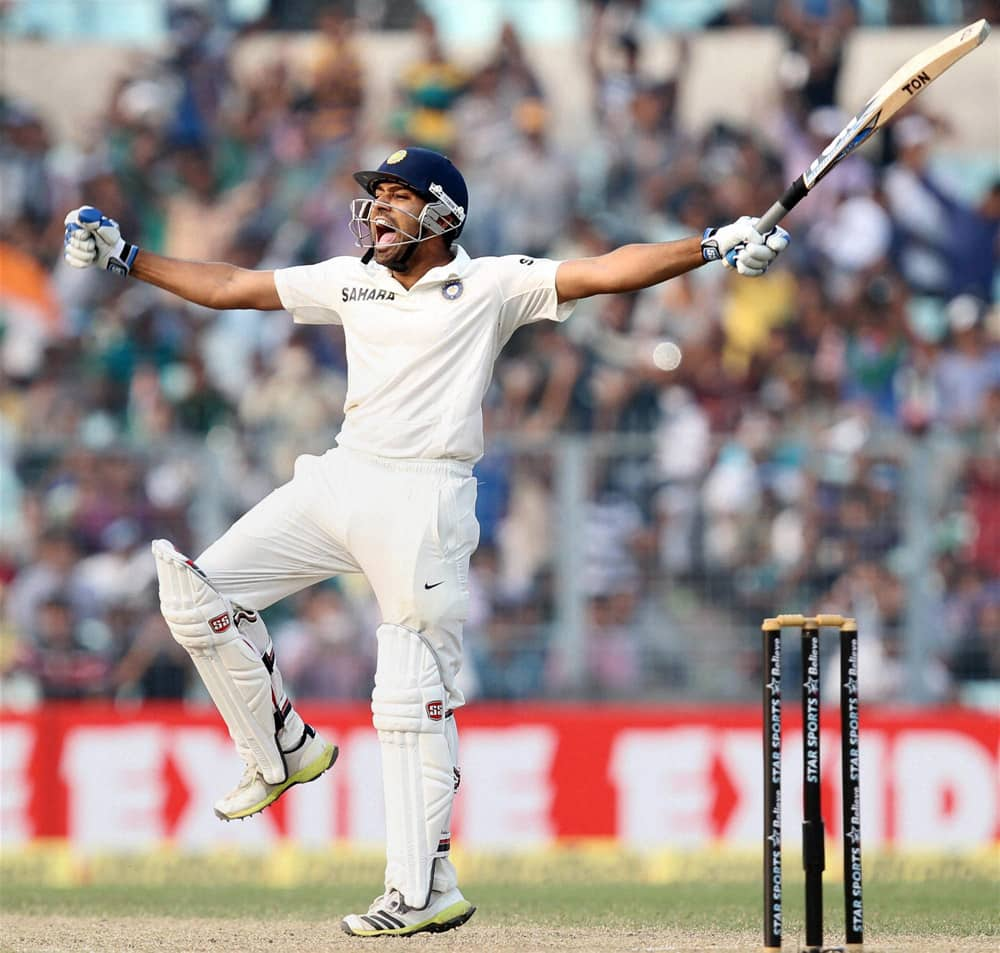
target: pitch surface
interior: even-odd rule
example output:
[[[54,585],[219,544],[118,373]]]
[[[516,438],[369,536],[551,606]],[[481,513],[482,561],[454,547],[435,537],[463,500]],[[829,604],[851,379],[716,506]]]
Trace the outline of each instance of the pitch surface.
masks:
[[[341,914],[366,907],[370,891],[351,886],[272,888],[257,886],[88,886],[56,888],[17,884],[0,890],[0,952],[5,953],[220,953],[263,951],[289,953],[317,953],[401,942],[396,940],[366,941],[344,936],[337,927]],[[680,953],[684,951],[744,951],[760,949],[758,888],[754,883],[595,884],[512,885],[483,883],[471,884],[466,893],[480,907],[472,922],[449,934],[411,938],[408,949],[500,953],[565,950],[583,953]],[[994,953],[1000,945],[996,881],[986,878],[871,883],[866,890],[869,927],[866,948],[871,953],[911,953],[931,947],[939,952]],[[793,948],[802,922],[798,885],[788,884],[786,947]],[[833,890],[828,901],[828,940],[833,943],[842,924]]]

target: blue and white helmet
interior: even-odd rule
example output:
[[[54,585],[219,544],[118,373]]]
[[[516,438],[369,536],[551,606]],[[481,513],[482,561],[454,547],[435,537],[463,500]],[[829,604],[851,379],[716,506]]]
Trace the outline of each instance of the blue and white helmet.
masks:
[[[453,240],[461,233],[466,218],[468,203],[468,190],[462,174],[446,156],[431,150],[419,147],[407,147],[392,153],[376,170],[354,172],[354,179],[374,198],[376,186],[384,182],[394,182],[408,187],[429,201],[418,216],[414,216],[416,234],[405,233],[405,243],[419,242],[438,235],[450,234]],[[352,202],[352,216],[351,229],[360,247],[370,248],[374,246],[371,224],[374,199],[357,199]]]

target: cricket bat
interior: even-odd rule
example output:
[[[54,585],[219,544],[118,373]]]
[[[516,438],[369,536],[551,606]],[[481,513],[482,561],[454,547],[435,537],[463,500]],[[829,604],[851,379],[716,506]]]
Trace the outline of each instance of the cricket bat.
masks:
[[[755,228],[762,234],[766,234],[839,162],[862,144],[925,88],[956,62],[983,43],[990,31],[987,20],[980,19],[915,55],[902,66],[879,89],[822,152],[760,219]]]

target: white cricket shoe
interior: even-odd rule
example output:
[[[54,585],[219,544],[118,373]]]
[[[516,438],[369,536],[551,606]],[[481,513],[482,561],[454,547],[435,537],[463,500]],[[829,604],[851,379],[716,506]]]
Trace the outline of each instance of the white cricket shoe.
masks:
[[[476,909],[456,887],[444,892],[432,890],[430,902],[423,909],[415,910],[406,905],[400,893],[394,889],[374,900],[366,914],[349,915],[341,921],[341,928],[347,934],[364,937],[396,935],[410,935],[422,932],[444,932],[464,924],[473,914]]]
[[[290,787],[316,779],[333,765],[338,755],[338,748],[334,745],[326,743],[311,726],[306,725],[302,740],[297,747],[283,754],[287,770],[286,781],[274,784],[265,781],[256,766],[247,765],[238,786],[214,805],[215,816],[227,821],[249,817],[262,811],[276,800]]]

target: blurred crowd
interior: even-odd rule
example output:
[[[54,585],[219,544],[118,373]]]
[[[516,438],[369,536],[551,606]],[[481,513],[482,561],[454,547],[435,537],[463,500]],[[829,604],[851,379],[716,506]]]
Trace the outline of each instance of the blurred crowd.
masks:
[[[593,90],[587,148],[571,148],[552,134],[553,104],[515,27],[504,26],[488,58],[472,66],[451,54],[432,15],[415,15],[420,54],[406,62],[363,59],[358,24],[336,4],[315,4],[299,58],[262,58],[253,70],[234,70],[235,52],[273,26],[280,3],[239,29],[189,3],[169,4],[169,42],[116,84],[89,142],[57,141],[40,115],[18,100],[0,101],[0,590],[3,607],[0,656],[5,701],[179,698],[199,692],[185,653],[172,642],[158,612],[149,539],[163,536],[195,554],[290,473],[295,455],[326,450],[338,428],[347,379],[340,329],[294,326],[285,313],[206,312],[140,284],[62,265],[62,215],[86,201],[118,219],[128,240],[165,254],[269,269],[356,252],[348,226],[354,172],[407,143],[448,151],[469,181],[472,212],[461,243],[473,256],[515,253],[561,258],[599,254],[625,242],[671,240],[767,207],[845,123],[834,102],[843,40],[859,19],[856,3],[772,3],[787,46],[771,111],[743,125],[716,123],[697,135],[678,123],[676,105],[686,79],[686,40],[669,79],[644,75],[638,1],[587,4],[587,53],[576,81]],[[940,158],[947,120],[911,110],[868,152],[852,155],[786,221],[795,239],[779,265],[757,282],[713,266],[638,294],[587,300],[564,327],[544,323],[519,331],[499,361],[486,404],[487,454],[478,467],[482,545],[473,560],[466,688],[478,698],[755,696],[753,632],[763,615],[805,607],[857,615],[862,633],[864,693],[883,702],[913,698],[916,671],[923,701],[948,701],[1000,680],[1000,315],[996,306],[1000,184],[995,155]],[[300,594],[267,611],[284,673],[297,698],[365,699],[370,694],[377,610],[364,580],[348,576]],[[394,71],[395,103],[388,116],[366,110],[369,70]],[[580,657],[566,658],[566,605],[582,604]],[[658,340],[676,341],[684,359],[672,373],[656,369],[650,355]],[[567,500],[567,472],[584,486],[580,500]],[[922,631],[917,668],[906,647]],[[736,18],[755,4],[721,5]]]

